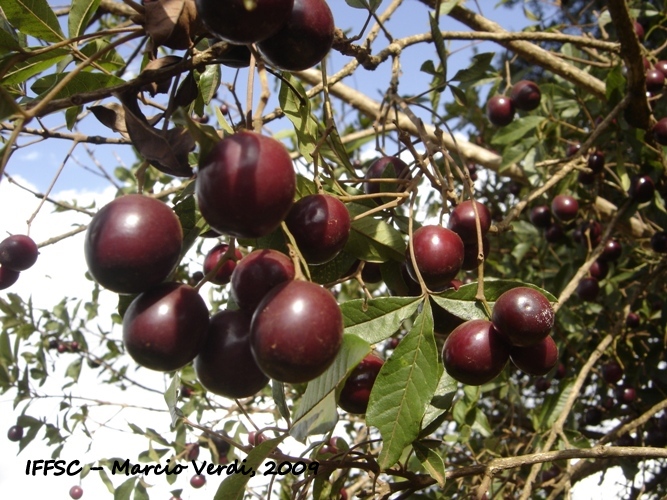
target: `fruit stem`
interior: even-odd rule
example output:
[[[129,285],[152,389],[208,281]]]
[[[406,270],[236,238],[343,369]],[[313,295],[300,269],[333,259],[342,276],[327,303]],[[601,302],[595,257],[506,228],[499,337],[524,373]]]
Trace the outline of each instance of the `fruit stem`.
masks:
[[[308,281],[312,281],[310,274],[308,265],[305,259],[299,250],[295,240],[284,221],[280,223],[284,233],[287,237],[289,241],[287,245],[289,251],[289,255],[293,263],[295,270],[295,280]]]
[[[254,48],[251,46],[249,46],[251,56],[248,71],[247,89],[246,110],[246,130],[253,130],[252,109],[253,96],[254,82],[254,76],[256,65],[256,60]]]

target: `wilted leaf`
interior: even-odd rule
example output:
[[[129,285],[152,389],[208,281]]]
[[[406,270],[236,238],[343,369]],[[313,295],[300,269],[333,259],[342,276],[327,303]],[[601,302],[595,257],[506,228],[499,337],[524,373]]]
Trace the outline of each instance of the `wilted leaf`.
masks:
[[[181,57],[173,56],[166,56],[152,60],[148,63],[146,65],[142,71],[142,73],[153,70],[157,70],[179,63],[182,59]],[[141,90],[148,92],[153,96],[159,93],[168,93],[171,85],[172,77],[156,81],[155,81],[142,86]]]
[[[204,32],[204,28],[198,16],[195,0],[159,0],[145,3],[145,27],[146,31],[153,41],[155,47],[164,46],[178,50],[186,49],[190,47],[193,39]]]
[[[129,139],[129,137],[125,122],[125,110],[119,103],[111,103],[107,105],[101,105],[91,106],[88,108],[101,123],[114,131],[119,133],[124,137]]]

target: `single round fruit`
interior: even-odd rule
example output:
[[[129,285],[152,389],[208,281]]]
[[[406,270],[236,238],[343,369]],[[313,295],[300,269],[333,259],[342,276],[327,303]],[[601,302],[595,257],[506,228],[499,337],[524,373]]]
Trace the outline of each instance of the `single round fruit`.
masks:
[[[204,486],[206,482],[206,478],[203,474],[199,474],[194,476],[190,479],[190,483],[192,487],[198,489]]]
[[[526,111],[530,111],[535,109],[539,106],[541,99],[541,92],[539,86],[534,82],[526,80],[523,80],[513,85],[510,95],[511,100],[515,108]]]
[[[346,207],[339,199],[327,194],[312,194],[302,198],[293,205],[286,218],[285,222],[296,242],[298,248],[308,264],[322,264],[328,262],[337,256],[346,244],[350,233],[351,223],[349,213]]]
[[[643,203],[651,201],[654,197],[655,187],[653,181],[650,176],[646,175],[642,176],[636,176],[632,178],[629,191],[629,195],[636,203]]]
[[[652,94],[655,94],[661,92],[664,86],[665,80],[665,76],[662,72],[657,69],[650,69],[645,73],[646,85],[646,90]]]
[[[599,284],[597,279],[593,277],[586,277],[581,280],[577,286],[576,291],[577,294],[581,300],[590,302],[595,300],[598,294],[600,289]]]
[[[199,444],[195,443],[191,443],[191,444],[186,445],[186,459],[190,461],[193,461],[197,459],[199,455],[200,449],[200,448]]]
[[[274,287],[264,298],[258,306],[253,316],[251,326],[251,348],[257,364],[266,375],[278,381],[289,383],[305,383],[321,375],[333,362],[341,347],[343,336],[343,320],[341,311],[335,298],[329,291],[314,283],[303,281],[291,281]]]
[[[636,390],[632,387],[622,387],[617,390],[617,399],[620,404],[628,404],[633,402],[636,400],[637,396]]]
[[[275,139],[252,132],[244,131],[227,137],[218,142],[206,157],[199,170],[196,185],[196,195],[202,215],[211,226],[219,232],[240,238],[257,238],[267,235],[277,228],[284,219],[292,205],[296,186],[296,178],[290,155],[284,145]]]
[[[227,456],[231,450],[231,446],[228,442],[217,435],[210,435],[210,439],[214,447],[218,457],[218,463],[226,463],[228,459],[227,460]],[[215,455],[212,450],[212,455],[215,456]],[[223,430],[222,434],[226,435]]]
[[[637,328],[640,326],[641,322],[640,316],[636,313],[630,311],[626,317],[625,324],[628,328]]]
[[[164,281],[175,268],[180,258],[183,235],[179,220],[171,208],[159,200],[139,194],[131,194],[117,198],[98,211],[93,218],[87,230],[84,249],[86,261],[91,275],[102,286],[114,292],[126,294],[140,293]]]
[[[248,433],[248,444],[252,446],[256,446],[260,444],[268,439],[262,432],[252,431]]]
[[[454,232],[449,229],[436,225],[427,225],[419,228],[412,234],[412,241],[406,250],[406,260],[408,273],[413,280],[418,281],[417,275],[413,265],[411,257],[410,246],[414,247],[415,262],[427,287],[434,290],[446,286],[455,278],[462,266],[464,258],[464,245],[460,237]]]
[[[573,157],[576,153],[580,151],[582,145],[578,142],[574,142],[576,143],[569,144],[567,149],[566,151],[566,155],[568,158]]]
[[[464,243],[477,242],[477,228],[475,212],[476,207],[479,218],[482,237],[487,234],[491,225],[491,214],[488,208],[483,204],[479,202],[471,200],[467,200],[460,203],[451,213],[448,224],[448,228],[458,234]]]
[[[499,375],[509,360],[509,347],[490,321],[478,319],[465,322],[452,331],[445,341],[442,355],[445,368],[449,375],[458,381],[468,385],[481,385],[489,382]]]
[[[606,243],[603,251],[599,258],[599,260],[606,262],[613,262],[617,260],[621,257],[622,253],[622,245],[617,240],[613,239],[609,239]]]
[[[654,67],[659,71],[662,72],[667,78],[667,61],[665,60],[661,60],[656,63]]]
[[[580,184],[585,185],[590,185],[594,184],[597,178],[597,174],[596,174],[592,172],[585,172],[582,170],[578,172],[577,179]]]
[[[643,27],[637,20],[633,21],[634,30],[640,42],[644,40],[645,35],[645,31]]]
[[[295,270],[291,259],[284,254],[275,250],[267,249],[259,249],[252,252],[239,261],[231,277],[231,294],[238,307],[252,313],[267,293],[276,286],[284,282],[294,280]]]
[[[13,285],[19,279],[20,272],[12,270],[1,265],[0,266],[0,290],[6,289]]]
[[[365,262],[362,271],[361,276],[365,284],[374,284],[382,282],[382,277],[380,264],[373,262]]]
[[[184,284],[169,282],[158,285],[136,297],[127,309],[123,321],[123,339],[126,350],[137,363],[149,369],[166,372],[178,369],[192,361],[199,352],[203,344],[209,321],[207,305],[194,288]]]
[[[510,360],[520,369],[527,374],[541,376],[545,375],[558,363],[558,349],[552,337],[547,335],[540,343],[525,347],[513,346],[510,351]]]
[[[579,205],[576,199],[570,195],[560,194],[553,198],[551,205],[551,211],[560,221],[566,222],[575,219],[578,213]]]
[[[251,351],[250,342],[250,329],[251,317],[246,312],[239,310],[225,310],[219,312],[211,317],[203,346],[194,361],[194,366],[197,377],[204,388],[213,393],[230,399],[239,399],[253,396],[263,388],[268,383],[268,379],[257,365]]]
[[[598,259],[590,266],[589,272],[590,276],[598,280],[598,281],[603,279],[607,276],[609,269],[608,262]]]
[[[621,380],[623,376],[624,372],[622,367],[615,361],[610,361],[602,366],[602,375],[605,381],[610,384],[615,384]]]
[[[650,243],[653,250],[657,253],[667,253],[667,233],[663,231],[657,231],[651,238]]]
[[[24,432],[23,427],[19,425],[15,425],[13,426],[12,426],[8,429],[7,436],[10,441],[17,442],[21,440],[23,436]]]
[[[372,353],[366,356],[351,372],[346,380],[341,391],[338,403],[339,407],[349,413],[356,414],[365,414],[368,405],[370,394],[378,374],[385,361]]]
[[[270,63],[280,69],[288,71],[298,71],[307,69],[319,63],[328,53],[333,43],[335,26],[332,12],[325,0],[294,0],[291,16],[277,33],[257,45],[263,57]]]
[[[558,379],[559,380],[563,379],[566,375],[566,368],[564,364],[563,363],[559,363],[555,373],[554,374],[554,378]]]
[[[229,283],[232,274],[237,264],[243,257],[242,253],[235,247],[234,252],[236,260],[230,259],[225,262],[211,279],[210,281],[218,285],[224,285]],[[219,244],[212,248],[207,254],[205,258],[203,269],[204,274],[207,275],[215,268],[228,250],[230,245],[224,244]]]
[[[605,153],[599,150],[596,150],[594,153],[590,154],[587,161],[587,165],[589,169],[591,169],[594,174],[600,174],[604,170],[605,162]]]
[[[545,229],[551,226],[552,222],[552,218],[550,209],[548,205],[540,205],[532,208],[529,217],[530,220],[533,225],[538,228]]]
[[[533,288],[525,287],[516,287],[505,292],[496,300],[492,313],[492,323],[509,341],[514,346],[530,346],[540,343],[549,335],[554,323],[554,311],[548,299],[541,293]]]
[[[599,408],[593,407],[589,407],[585,412],[583,418],[584,425],[589,426],[595,426],[599,425],[602,421],[603,417],[603,413]]]
[[[70,488],[69,493],[70,497],[75,500],[76,500],[80,499],[83,495],[83,490],[80,486],[76,485]]]
[[[545,392],[549,389],[551,388],[551,381],[543,377],[539,377],[539,378],[535,380],[535,387],[537,391],[541,392]]]
[[[365,177],[366,181],[386,178],[407,179],[409,176],[409,168],[407,164],[399,158],[391,156],[384,156],[373,161],[366,172]],[[364,190],[366,194],[376,194],[381,192],[381,188],[382,182],[364,182]],[[397,192],[405,187],[406,182],[393,183],[382,191]]]
[[[513,101],[508,97],[501,95],[495,95],[488,100],[486,108],[486,113],[489,120],[493,125],[501,127],[507,125],[513,121],[515,110]]]
[[[656,141],[657,142],[662,145],[667,145],[667,117],[661,119],[653,126],[652,131],[653,135]]]
[[[252,9],[246,0],[196,0],[196,5],[199,16],[203,21],[212,34],[224,40],[238,44],[251,44],[264,40],[280,30],[290,17],[293,6],[295,0],[254,0]]]
[[[565,233],[561,226],[557,224],[553,224],[545,230],[544,236],[546,241],[553,244],[561,242],[565,239]]]
[[[4,239],[0,244],[0,265],[9,269],[20,272],[28,269],[34,265],[37,260],[39,252],[37,246],[32,238],[26,235],[18,235],[12,235]]]

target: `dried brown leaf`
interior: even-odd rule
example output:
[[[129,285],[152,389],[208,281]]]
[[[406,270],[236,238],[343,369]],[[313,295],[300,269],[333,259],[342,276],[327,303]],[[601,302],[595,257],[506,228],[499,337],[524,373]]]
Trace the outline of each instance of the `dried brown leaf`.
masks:
[[[158,70],[178,63],[182,61],[182,58],[177,56],[166,56],[149,61],[144,68],[143,72],[151,70]],[[172,78],[171,77],[161,80],[152,82],[143,86],[140,90],[148,92],[153,96],[159,93],[168,93],[171,84]]]
[[[196,7],[195,0],[159,0],[144,4],[145,10],[145,27],[146,31],[153,41],[155,48],[162,45],[177,50],[187,49],[191,46],[193,38],[204,32],[203,25],[199,19]]]
[[[117,103],[111,103],[106,105],[101,105],[91,106],[88,108],[101,123],[114,131],[119,133],[128,140],[129,138],[125,122],[125,112],[123,106]]]

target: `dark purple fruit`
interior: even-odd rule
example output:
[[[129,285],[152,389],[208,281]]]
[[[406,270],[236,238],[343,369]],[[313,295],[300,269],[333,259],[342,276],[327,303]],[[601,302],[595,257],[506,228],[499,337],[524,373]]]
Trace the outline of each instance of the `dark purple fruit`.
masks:
[[[302,198],[293,205],[286,218],[285,223],[295,239],[298,248],[308,264],[323,264],[335,258],[344,247],[350,234],[351,222],[348,210],[342,202],[333,196],[325,194],[312,194]]]
[[[552,337],[547,335],[541,342],[534,345],[523,347],[513,346],[510,351],[510,358],[514,365],[527,374],[541,376],[545,375],[555,366],[558,361],[558,349]]]
[[[493,125],[501,127],[507,125],[512,122],[515,114],[514,104],[510,98],[502,95],[495,95],[488,100],[486,108],[486,113],[489,120]]]
[[[230,44],[225,52],[218,57],[217,61],[226,66],[234,68],[244,68],[250,66],[251,53],[247,45],[240,45]],[[227,115],[228,109],[224,110],[223,107],[228,107],[223,103],[220,108],[223,115]]]
[[[461,269],[466,270],[475,270],[478,266],[478,261],[479,247],[476,241],[472,242],[464,243],[464,258]],[[490,252],[490,243],[487,236],[483,236],[483,252],[485,261]]]
[[[252,431],[250,431],[248,435],[248,444],[251,446],[256,446],[260,444],[268,439],[262,432]]]
[[[510,97],[515,108],[526,111],[530,111],[535,109],[539,106],[541,98],[541,92],[539,86],[534,82],[526,80],[522,80],[512,86]]]
[[[224,285],[229,283],[232,274],[237,264],[243,257],[242,253],[236,248],[234,253],[236,260],[230,259],[225,262],[218,270],[215,275],[211,278],[210,282],[220,285]],[[227,251],[228,251],[229,245],[225,244],[219,244],[212,248],[206,255],[203,268],[206,275],[214,269]]]
[[[532,208],[529,217],[530,220],[533,225],[538,228],[545,229],[552,225],[552,218],[550,209],[548,205],[540,205]]]
[[[617,240],[613,239],[609,239],[606,243],[603,251],[599,258],[599,260],[607,262],[613,262],[619,259],[622,254],[622,245]]]
[[[640,326],[641,322],[640,316],[636,313],[630,311],[626,317],[625,324],[628,328],[637,328]]]
[[[598,281],[603,279],[607,276],[609,269],[608,262],[598,259],[594,261],[589,270],[590,276],[598,280]]]
[[[654,197],[655,187],[653,181],[650,176],[645,175],[643,176],[636,176],[632,178],[629,191],[629,195],[636,203],[643,203],[651,201]]]
[[[580,184],[585,185],[590,185],[594,184],[597,178],[597,174],[590,172],[579,171],[578,174],[577,179]]]
[[[489,210],[484,204],[474,201],[474,207],[472,200],[466,200],[457,205],[450,215],[448,224],[448,228],[458,234],[464,243],[477,242],[477,228],[475,212],[476,207],[479,218],[482,237],[487,234],[491,225],[491,215]]]
[[[294,280],[295,270],[291,259],[284,254],[275,250],[267,249],[259,249],[252,252],[239,261],[231,277],[231,293],[234,300],[240,308],[252,313],[267,293],[276,286],[284,282]]]
[[[203,474],[199,474],[194,476],[190,479],[190,483],[192,487],[198,489],[204,486],[206,482],[206,478]]]
[[[414,247],[415,262],[424,281],[429,289],[436,289],[447,286],[455,277],[461,268],[464,260],[464,245],[460,237],[454,232],[449,229],[436,225],[425,225],[414,231],[412,240],[406,251],[407,269],[413,280],[418,281],[417,275],[413,266],[410,250],[410,246]]]
[[[365,284],[373,284],[378,283],[382,281],[382,277],[380,265],[378,263],[370,262],[365,262],[362,272],[361,276]]]
[[[554,323],[554,311],[548,299],[541,293],[533,288],[525,287],[516,287],[503,293],[495,303],[492,314],[493,325],[506,337],[513,346],[530,346],[540,343],[549,335]]]
[[[661,60],[656,63],[654,67],[659,71],[662,72],[667,78],[667,61],[665,60]]]
[[[0,290],[6,289],[13,285],[19,279],[20,272],[12,270],[1,265],[0,266]]]
[[[80,486],[76,485],[70,488],[69,493],[70,497],[75,500],[77,500],[81,498],[83,494],[83,490]]]
[[[7,436],[10,441],[17,442],[21,440],[23,436],[24,432],[23,427],[19,425],[15,425],[13,426],[12,426],[8,429]]]
[[[587,165],[589,169],[591,169],[594,174],[599,174],[604,170],[605,162],[605,156],[603,152],[597,149],[594,153],[590,154],[587,161]]]
[[[566,375],[566,368],[564,364],[563,363],[559,363],[555,373],[554,374],[554,378],[558,379],[559,380],[563,379]]]
[[[551,381],[543,377],[539,377],[539,378],[535,380],[535,386],[536,390],[540,392],[544,392],[548,391],[551,387]]]
[[[5,238],[0,244],[0,265],[8,269],[20,272],[28,269],[34,265],[37,259],[39,251],[37,246],[30,236],[17,234]]]
[[[642,25],[637,21],[633,21],[634,30],[640,42],[644,40],[645,35],[645,31]]]
[[[602,374],[603,378],[607,383],[611,384],[615,384],[621,380],[623,376],[624,372],[622,367],[615,361],[610,361],[602,366]]]
[[[653,136],[658,143],[662,145],[667,145],[667,118],[662,118],[653,126],[652,130]]]
[[[577,142],[571,144],[569,144],[567,149],[566,152],[566,156],[569,158],[574,156],[581,148],[581,144]]]
[[[190,461],[197,460],[200,450],[199,444],[195,443],[191,443],[191,444],[186,445],[186,453],[185,455],[187,460]]]
[[[509,360],[509,347],[504,341],[491,322],[479,319],[465,322],[454,330],[446,339],[443,349],[443,363],[448,374],[458,381],[468,385],[481,385],[489,382],[499,375]]]
[[[296,186],[296,178],[290,155],[282,143],[272,138],[248,131],[244,131],[224,138],[209,152],[199,171],[196,186],[196,194],[202,216],[213,228],[222,233],[241,238],[257,238],[267,235],[277,228],[284,219],[292,205]]]
[[[271,64],[282,70],[291,71],[298,71],[307,69],[321,62],[333,45],[335,25],[332,13],[325,0],[294,0],[294,5],[289,19],[277,33],[257,45],[263,57]]]
[[[371,353],[366,356],[352,371],[345,381],[339,397],[338,405],[344,410],[349,413],[356,414],[365,414],[367,409],[370,394],[378,374],[385,361]]]
[[[409,168],[407,164],[397,157],[389,156],[384,156],[373,161],[366,172],[365,179],[370,180],[388,178],[407,179],[409,175]],[[364,190],[366,194],[376,194],[381,192],[380,190],[382,182],[364,182]],[[390,188],[384,188],[396,193],[405,187],[406,182],[392,183]]]
[[[580,243],[587,247],[590,241],[591,248],[595,247],[600,243],[602,234],[602,226],[596,221],[590,220],[584,222],[579,226],[580,234]]]
[[[546,241],[552,244],[562,242],[565,238],[565,233],[561,226],[557,224],[553,224],[545,230],[544,236]]]
[[[667,253],[667,233],[663,231],[655,232],[650,241],[651,246],[653,250],[657,253]]]
[[[194,368],[200,383],[210,392],[230,399],[251,397],[261,390],[268,382],[268,378],[259,368],[252,354],[250,343],[250,331],[251,317],[246,312],[240,311],[223,310],[211,317],[202,349],[194,360]]]
[[[143,292],[165,280],[172,273],[180,258],[183,235],[179,220],[171,208],[159,200],[139,194],[131,194],[117,198],[99,210],[92,220],[86,233],[84,251],[89,270],[94,279],[102,286],[116,293],[130,294]]]
[[[257,364],[266,375],[278,381],[289,383],[305,383],[321,375],[333,362],[341,347],[343,331],[343,320],[341,311],[335,298],[329,291],[314,283],[303,281],[291,281],[277,286],[268,293],[257,307],[251,323],[251,348]]]
[[[199,352],[203,344],[209,321],[207,305],[194,288],[184,284],[169,282],[158,285],[135,298],[126,311],[123,321],[123,340],[126,350],[137,363],[149,369],[166,372],[178,369],[192,361]]]
[[[637,397],[636,390],[632,387],[622,387],[617,390],[617,399],[620,404],[629,404],[635,401]]]
[[[581,300],[590,302],[596,299],[600,289],[599,284],[597,279],[593,277],[586,277],[581,280],[577,286],[576,291],[577,295]]]
[[[661,92],[664,86],[665,80],[665,75],[660,71],[656,69],[649,69],[646,73],[645,77],[646,79],[646,88],[649,93],[655,94]]]
[[[589,426],[595,426],[599,425],[602,421],[603,417],[603,413],[599,408],[593,407],[589,407],[585,412],[583,418],[584,425]]]
[[[196,0],[198,14],[212,34],[224,40],[238,44],[249,44],[258,42],[267,38],[279,31],[288,20],[295,0],[256,0],[251,4],[244,0]]]
[[[560,220],[564,222],[572,220],[576,218],[579,209],[579,205],[576,199],[570,195],[560,194],[553,198],[551,205],[551,210],[554,216],[555,216]]]

